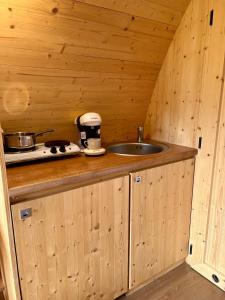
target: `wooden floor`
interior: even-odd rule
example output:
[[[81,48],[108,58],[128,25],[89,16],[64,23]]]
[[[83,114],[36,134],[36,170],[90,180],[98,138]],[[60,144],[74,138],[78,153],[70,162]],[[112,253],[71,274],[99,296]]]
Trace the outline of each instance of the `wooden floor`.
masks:
[[[137,292],[131,295],[126,297],[126,296],[119,298],[119,300],[221,300],[225,300],[225,292],[219,289],[193,270],[187,265],[183,264],[174,270]]]

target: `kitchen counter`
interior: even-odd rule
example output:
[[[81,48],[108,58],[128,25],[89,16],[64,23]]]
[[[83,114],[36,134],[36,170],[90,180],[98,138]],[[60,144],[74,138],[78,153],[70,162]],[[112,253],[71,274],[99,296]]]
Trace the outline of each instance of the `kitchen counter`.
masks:
[[[7,174],[10,200],[11,204],[19,202],[42,197],[66,191],[74,188],[93,183],[124,175],[141,170],[179,161],[188,159],[194,157],[197,153],[196,149],[175,145],[165,143],[169,148],[169,150],[160,153],[143,156],[137,156],[133,157],[129,156],[122,156],[110,153],[97,157],[87,157],[82,155],[61,159],[45,161],[40,161],[24,165],[11,166],[7,168]]]

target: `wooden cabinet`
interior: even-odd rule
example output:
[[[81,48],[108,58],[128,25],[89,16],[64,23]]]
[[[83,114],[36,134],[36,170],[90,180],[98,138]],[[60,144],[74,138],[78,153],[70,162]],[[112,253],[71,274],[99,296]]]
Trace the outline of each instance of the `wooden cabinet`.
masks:
[[[128,227],[129,205],[129,176],[122,177],[59,194],[13,205],[12,210],[20,281],[23,300],[43,300],[47,299],[68,300],[100,299],[111,300],[126,292],[128,288]],[[21,210],[32,208],[32,216],[21,220]]]
[[[194,159],[187,160],[162,166],[131,174],[130,182],[128,176],[118,178],[47,197],[12,205],[12,212],[19,272],[23,300],[65,299],[70,300],[98,299],[111,300],[144,283],[153,279],[182,262],[187,257],[191,206],[194,165]],[[32,214],[21,218],[24,211]]]
[[[130,229],[130,288],[134,288],[147,281],[153,279],[184,260],[188,252],[188,245],[193,182],[194,160],[191,159],[139,172],[133,173],[131,179],[131,211],[130,216],[131,220]]]

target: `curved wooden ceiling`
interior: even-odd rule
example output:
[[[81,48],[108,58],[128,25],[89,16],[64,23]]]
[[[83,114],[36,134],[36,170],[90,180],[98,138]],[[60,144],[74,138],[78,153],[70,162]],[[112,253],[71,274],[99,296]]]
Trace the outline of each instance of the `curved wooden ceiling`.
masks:
[[[130,139],[135,137],[135,127],[144,122],[146,112],[159,71],[168,48],[176,30],[187,7],[189,0],[85,0],[39,0],[35,1],[25,0],[0,0],[0,98],[2,99],[0,107],[0,116],[4,128],[10,130],[31,128],[35,130],[47,127],[52,127],[56,129],[56,136],[74,139],[73,119],[77,114],[93,110],[102,114],[104,123],[103,130],[106,141]]]

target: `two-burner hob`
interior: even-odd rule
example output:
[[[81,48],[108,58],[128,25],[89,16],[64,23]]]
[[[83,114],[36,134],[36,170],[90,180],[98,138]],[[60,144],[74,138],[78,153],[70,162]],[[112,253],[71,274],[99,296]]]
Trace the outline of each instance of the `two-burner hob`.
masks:
[[[21,150],[13,149],[5,149],[5,156],[6,164],[11,164],[23,162],[48,158],[53,158],[71,155],[75,155],[79,153],[80,152],[80,148],[75,144],[65,140],[55,140],[53,141],[49,141],[43,144],[36,144],[34,148]]]

